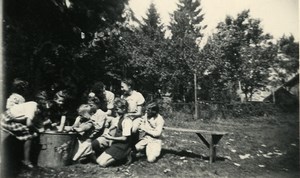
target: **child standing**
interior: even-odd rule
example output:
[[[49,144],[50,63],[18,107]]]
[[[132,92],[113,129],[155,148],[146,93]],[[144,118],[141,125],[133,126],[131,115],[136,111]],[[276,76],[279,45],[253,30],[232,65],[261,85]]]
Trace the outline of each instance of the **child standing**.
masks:
[[[93,153],[91,145],[91,139],[90,137],[93,133],[95,127],[93,126],[95,125],[93,120],[91,120],[91,116],[96,113],[96,107],[86,104],[82,104],[78,109],[78,114],[79,114],[70,130],[70,131],[74,131],[79,133],[78,140],[78,149],[77,153],[73,156],[73,161],[77,161],[79,159],[89,155]]]
[[[144,117],[143,117],[139,127],[141,135],[144,131],[144,133],[142,137],[139,142],[135,145],[136,150],[139,151],[146,149],[146,154],[148,162],[154,162],[160,154],[162,145],[162,141],[160,138],[164,124],[164,120],[160,114],[159,113],[159,106],[155,103],[150,103],[146,108],[146,113]]]
[[[30,160],[31,139],[37,136],[37,131],[35,127],[35,123],[42,118],[38,117],[43,113],[49,108],[48,103],[46,99],[47,97],[45,92],[42,92],[36,95],[36,102],[32,101],[19,104],[12,106],[1,115],[2,119],[1,124],[1,129],[3,130],[7,137],[13,137],[20,141],[24,142],[24,157],[23,164],[29,168],[34,168]]]
[[[110,147],[103,152],[96,160],[96,161],[100,166],[105,167],[110,165],[114,162],[127,158],[131,151],[131,145],[132,143],[131,138],[132,120],[124,116],[127,112],[128,108],[128,104],[126,100],[122,99],[116,99],[114,102],[114,108],[116,112],[116,114],[119,119],[115,136],[112,136],[108,134],[103,135],[106,139],[111,140],[113,141],[111,147]]]
[[[6,109],[8,109],[17,104],[20,104],[25,102],[25,98],[23,97],[27,94],[28,88],[28,82],[19,79],[15,79],[12,86],[12,93],[7,100],[6,105]]]

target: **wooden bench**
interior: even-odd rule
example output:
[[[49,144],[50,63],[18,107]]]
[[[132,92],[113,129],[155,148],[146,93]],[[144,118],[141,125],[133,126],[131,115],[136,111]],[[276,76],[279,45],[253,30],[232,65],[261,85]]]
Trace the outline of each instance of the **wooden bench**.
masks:
[[[216,147],[218,143],[221,139],[223,136],[228,134],[228,132],[217,131],[199,130],[190,129],[182,128],[164,127],[165,130],[182,132],[195,133],[197,134],[202,141],[209,149],[209,162],[212,163],[216,160]],[[210,135],[211,136],[209,141],[208,142],[202,134]]]

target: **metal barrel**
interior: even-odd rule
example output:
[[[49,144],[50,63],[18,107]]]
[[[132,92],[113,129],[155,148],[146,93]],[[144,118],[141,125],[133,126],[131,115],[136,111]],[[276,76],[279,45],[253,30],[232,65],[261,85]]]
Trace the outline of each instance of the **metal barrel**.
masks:
[[[66,166],[72,164],[72,157],[73,157],[75,153],[74,152],[76,145],[76,133],[69,133],[47,132],[43,132],[45,133],[41,133],[39,138],[38,145],[39,148],[37,149],[38,153],[37,161],[37,165],[43,167],[57,167]]]

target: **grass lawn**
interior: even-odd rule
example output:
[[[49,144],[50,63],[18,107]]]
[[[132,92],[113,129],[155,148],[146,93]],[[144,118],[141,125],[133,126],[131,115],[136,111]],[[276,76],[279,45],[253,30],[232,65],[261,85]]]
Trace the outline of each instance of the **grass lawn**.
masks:
[[[210,121],[202,120],[191,120],[183,114],[179,114],[174,118],[166,118],[166,126],[213,130],[226,131],[230,133],[222,138],[217,149],[217,155],[219,159],[214,164],[209,164],[207,157],[208,155],[208,149],[195,134],[169,131],[164,131],[163,136],[164,141],[162,153],[160,159],[154,163],[148,163],[144,157],[137,160],[128,166],[124,165],[106,168],[101,168],[93,163],[83,164],[79,164],[58,168],[36,168],[33,170],[22,170],[19,177],[35,178],[44,177],[60,177],[64,178],[69,177],[84,177],[88,178],[99,177],[206,177],[271,177],[292,177],[299,178],[299,121],[298,114],[285,114],[281,113],[276,116],[261,117],[257,118],[217,120]]]

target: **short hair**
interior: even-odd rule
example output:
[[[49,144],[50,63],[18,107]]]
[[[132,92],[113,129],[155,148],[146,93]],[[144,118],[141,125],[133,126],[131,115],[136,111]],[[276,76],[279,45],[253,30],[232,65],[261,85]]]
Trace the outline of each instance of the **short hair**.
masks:
[[[88,97],[88,101],[87,99],[88,104],[95,104],[99,106],[100,104],[100,99],[96,96],[95,95],[93,92],[89,94]]]
[[[126,112],[128,109],[128,104],[126,100],[121,98],[116,98],[114,101],[114,108],[120,108],[125,109]]]
[[[42,111],[46,111],[44,110],[49,109],[47,108],[48,104],[47,106],[48,100],[48,96],[46,92],[47,91],[39,91],[35,96],[35,100],[38,105],[38,108],[42,110]]]
[[[104,90],[105,84],[104,86],[103,82],[99,81],[97,82],[92,86],[91,90],[95,93],[97,93]]]
[[[85,113],[90,113],[88,114],[93,115],[96,111],[97,110],[96,107],[92,106],[94,105],[87,104],[83,104],[79,106],[78,110],[77,110],[79,115],[83,115]]]
[[[156,102],[153,102],[149,103],[146,107],[147,111],[149,109],[156,112],[157,113],[159,113],[159,107],[157,103]]]
[[[21,95],[25,93],[24,92],[28,89],[29,83],[26,81],[16,78],[17,79],[14,79],[12,86],[12,91],[16,93],[21,94]]]
[[[133,89],[135,89],[135,83],[132,79],[126,78],[121,81],[122,82],[129,86]]]

